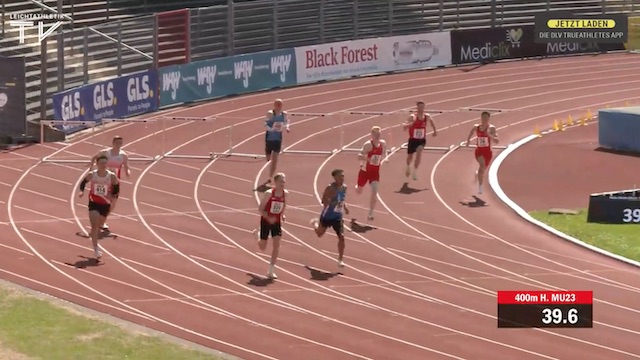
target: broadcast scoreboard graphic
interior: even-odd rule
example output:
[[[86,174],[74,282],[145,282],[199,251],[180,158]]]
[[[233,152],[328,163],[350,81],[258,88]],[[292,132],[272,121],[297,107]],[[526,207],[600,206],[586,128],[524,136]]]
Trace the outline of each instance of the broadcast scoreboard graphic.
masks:
[[[566,42],[597,43],[622,43],[627,42],[629,29],[627,15],[621,14],[579,15],[568,14],[563,12],[550,12],[536,15],[535,22],[535,43],[562,43]]]
[[[497,298],[497,314],[498,328],[593,328],[593,291],[524,291],[498,291]]]

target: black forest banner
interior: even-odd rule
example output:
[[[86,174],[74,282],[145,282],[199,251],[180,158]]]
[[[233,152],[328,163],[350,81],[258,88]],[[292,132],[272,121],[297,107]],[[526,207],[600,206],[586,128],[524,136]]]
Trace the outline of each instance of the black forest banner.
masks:
[[[0,57],[0,137],[18,137],[26,133],[26,108],[25,65],[24,58],[10,58]]]
[[[454,64],[479,63],[499,60],[541,56],[544,54],[546,44],[538,44],[534,43],[534,26],[517,26],[513,27],[508,27],[481,29],[451,31],[452,47],[452,59]]]

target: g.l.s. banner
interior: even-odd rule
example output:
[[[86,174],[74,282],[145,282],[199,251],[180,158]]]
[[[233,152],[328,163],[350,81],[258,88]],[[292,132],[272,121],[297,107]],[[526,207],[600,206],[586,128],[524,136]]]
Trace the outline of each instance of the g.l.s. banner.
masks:
[[[97,123],[106,118],[125,118],[131,116],[158,110],[157,88],[158,84],[157,71],[151,70],[88,85],[53,95],[54,115],[56,120],[71,121],[93,121]],[[85,128],[85,126],[62,125],[58,127],[68,134]]]
[[[160,68],[159,74],[160,82],[160,106],[167,106],[238,94],[248,93],[268,89],[293,85],[297,84],[295,54],[293,49],[284,49],[209,60],[198,61],[187,64],[175,65]]]

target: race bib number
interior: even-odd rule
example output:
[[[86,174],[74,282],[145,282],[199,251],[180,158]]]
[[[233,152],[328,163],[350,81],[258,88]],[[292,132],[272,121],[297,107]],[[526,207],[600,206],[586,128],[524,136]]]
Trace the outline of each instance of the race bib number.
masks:
[[[281,122],[274,122],[272,127],[274,131],[278,132],[282,132],[283,128],[283,123]]]
[[[488,147],[489,145],[489,138],[485,137],[478,137],[478,147]]]
[[[340,213],[342,213],[344,209],[344,201],[339,201],[335,207],[335,212]]]
[[[419,128],[421,129],[414,129],[413,132],[413,138],[416,139],[421,139],[425,138],[425,129]]]
[[[381,162],[381,155],[372,155],[370,158],[370,164],[374,166],[379,166]]]
[[[271,204],[270,211],[268,211],[272,214],[276,215],[280,214],[283,210],[284,206],[284,203],[282,202],[272,201]]]
[[[106,196],[108,193],[108,189],[106,185],[102,184],[94,184],[94,188],[93,191],[95,195],[100,196]]]

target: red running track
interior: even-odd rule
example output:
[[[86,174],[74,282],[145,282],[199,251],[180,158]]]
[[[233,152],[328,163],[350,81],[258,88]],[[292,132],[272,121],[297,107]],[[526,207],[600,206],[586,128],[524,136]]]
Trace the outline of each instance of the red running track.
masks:
[[[257,225],[255,182],[265,179],[263,160],[231,157],[212,161],[167,159],[137,164],[109,225],[118,236],[101,241],[106,254],[101,266],[84,266],[83,257],[91,254],[88,240],[73,235],[86,224],[86,204],[75,196],[75,187],[83,173],[80,165],[36,163],[41,156],[74,157],[91,155],[118,132],[126,137],[128,152],[156,156],[161,138],[156,125],[136,123],[110,128],[70,143],[35,146],[2,155],[1,195],[3,236],[0,272],[3,278],[246,359],[601,359],[639,359],[640,316],[636,301],[640,285],[639,270],[558,239],[520,219],[489,191],[481,197],[484,207],[461,205],[473,195],[472,176],[475,164],[469,149],[424,153],[419,180],[408,185],[414,190],[402,192],[404,152],[396,152],[384,168],[376,220],[368,225],[361,223],[347,234],[346,267],[337,275],[335,236],[314,237],[308,223],[319,211],[318,191],[330,180],[330,169],[342,167],[352,185],[358,168],[355,153],[340,153],[330,156],[282,155],[279,169],[287,173],[291,195],[277,281],[268,285],[260,277],[267,270],[268,255],[259,253],[250,231]],[[367,111],[394,111],[411,107],[418,98],[426,100],[430,108],[448,110],[469,107],[512,109],[493,117],[505,145],[570,114],[576,118],[588,110],[640,100],[634,89],[640,85],[639,56],[611,54],[602,56],[562,58],[494,64],[475,69],[459,68],[358,79],[248,96],[169,111],[178,116],[220,115],[213,134],[206,124],[174,123],[166,131],[166,149],[182,154],[205,154],[226,149],[228,125],[234,124],[233,138],[239,152],[260,153],[263,146],[262,116],[275,97],[285,98],[288,111],[327,113],[347,109]],[[586,330],[497,330],[495,291],[509,289],[565,289],[594,291],[595,328]],[[331,150],[337,144],[339,120],[331,117],[296,119],[284,142],[293,149]],[[398,117],[345,117],[344,139],[360,147],[373,124],[385,127],[384,136],[396,148],[406,140]],[[439,135],[429,140],[433,146],[446,146],[463,141],[479,113],[456,111],[437,116]],[[347,195],[356,219],[365,218],[368,196]],[[532,191],[522,187],[515,192]]]

